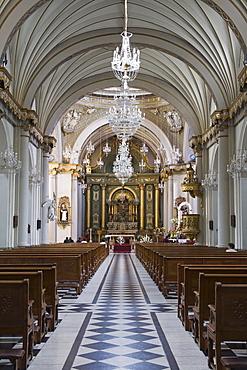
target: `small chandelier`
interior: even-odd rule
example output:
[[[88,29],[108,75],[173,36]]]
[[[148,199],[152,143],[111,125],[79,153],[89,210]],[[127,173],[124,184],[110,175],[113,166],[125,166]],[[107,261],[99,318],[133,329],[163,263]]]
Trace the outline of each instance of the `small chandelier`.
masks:
[[[165,185],[164,180],[160,180],[162,181],[158,184],[158,187],[160,190],[162,194],[165,188]]]
[[[111,151],[111,147],[109,146],[108,141],[107,141],[104,147],[102,148],[104,149],[102,149],[106,156],[107,157]]]
[[[94,152],[95,148],[91,141],[91,139],[87,147],[86,148],[87,151],[90,155]]]
[[[141,162],[139,162],[139,167],[141,168],[142,172],[146,166],[146,164],[143,159],[142,157]]]
[[[227,171],[229,175],[233,178],[235,178],[237,174],[243,171],[247,171],[247,149],[244,149],[243,155],[239,150],[238,154],[234,155],[233,156],[230,160],[230,164],[228,165],[227,166]]]
[[[159,155],[156,155],[156,159],[154,161],[154,165],[157,167],[159,167],[161,163],[161,161],[159,157],[157,156]]]
[[[90,164],[90,158],[87,157],[87,156],[83,159],[83,163],[85,166],[89,166]]]
[[[144,142],[143,143],[143,144],[141,148],[140,147],[140,152],[144,154],[142,155],[146,155],[147,152],[148,154],[148,148]]]
[[[80,186],[81,186],[81,188],[84,195],[86,188],[87,190],[87,185],[84,180],[83,180]]]
[[[20,160],[18,160],[18,157],[16,152],[15,154],[11,148],[8,148],[4,150],[6,151],[0,153],[0,160],[1,158],[0,164],[0,168],[8,169],[10,170],[14,170],[14,172],[16,172],[21,168],[22,164]]]
[[[137,76],[140,66],[140,51],[134,48],[132,52],[130,46],[130,39],[133,33],[127,32],[127,23],[128,19],[127,12],[127,0],[125,0],[124,24],[124,31],[121,33],[122,39],[121,51],[118,46],[114,51],[113,58],[111,64],[113,72],[116,78],[120,80],[123,84],[125,89],[129,88],[128,87],[127,83],[134,80]]]
[[[97,162],[98,167],[101,169],[104,165],[104,160],[103,162],[102,157],[100,157],[100,158]]]
[[[210,170],[208,174],[205,174],[205,178],[201,181],[202,188],[203,186],[206,190],[210,187],[217,187],[218,183],[218,176],[215,170],[213,171]]]

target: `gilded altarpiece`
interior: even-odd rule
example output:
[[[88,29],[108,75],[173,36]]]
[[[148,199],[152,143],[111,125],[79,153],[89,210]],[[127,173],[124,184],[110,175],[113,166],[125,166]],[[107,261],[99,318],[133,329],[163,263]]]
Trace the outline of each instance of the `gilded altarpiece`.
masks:
[[[87,227],[92,228],[96,235],[99,230],[111,233],[133,233],[150,231],[155,228],[155,214],[159,214],[159,210],[154,209],[160,206],[155,200],[155,187],[157,187],[159,182],[159,174],[154,173],[152,174],[134,174],[126,184],[122,187],[119,182],[113,174],[101,174],[93,173],[86,175],[87,189],[88,194],[86,203],[88,217],[87,222]]]

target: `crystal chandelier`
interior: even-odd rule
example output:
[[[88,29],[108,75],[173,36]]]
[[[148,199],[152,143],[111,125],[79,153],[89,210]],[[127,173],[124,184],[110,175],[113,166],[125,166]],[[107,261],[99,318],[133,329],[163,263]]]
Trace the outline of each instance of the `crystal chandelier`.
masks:
[[[113,172],[118,179],[122,184],[124,187],[124,185],[129,179],[132,175],[134,171],[131,160],[132,160],[132,156],[129,154],[129,150],[128,143],[124,140],[123,140],[119,147],[118,152],[116,159],[113,164]]]
[[[104,160],[103,162],[101,155],[100,158],[97,162],[97,166],[98,165],[100,169],[104,166]]]
[[[118,97],[114,97],[114,103],[115,105],[110,108],[108,116],[109,124],[112,130],[117,136],[119,140],[127,139],[127,140],[131,138],[139,128],[141,124],[142,120],[142,113],[140,109],[133,105],[137,102],[134,97],[129,97],[125,89],[123,94]]]
[[[8,148],[4,150],[6,151],[0,153],[0,168],[8,169],[13,170],[16,172],[20,169],[22,164],[20,160],[18,160],[18,157],[16,152],[15,154],[11,148]]]
[[[146,166],[146,164],[143,159],[142,157],[141,162],[139,162],[139,167],[141,168],[142,172]]]
[[[230,163],[231,164],[227,165],[227,171],[229,175],[233,178],[235,178],[237,174],[243,171],[247,171],[247,150],[245,147],[243,154],[239,151],[238,154],[232,156],[234,157],[230,158]]]
[[[154,161],[154,165],[157,167],[159,167],[161,163],[161,161],[159,157],[157,156],[159,155],[156,155],[156,159]]]
[[[113,72],[116,78],[120,80],[123,84],[124,88],[127,89],[128,87],[127,83],[134,80],[138,73],[140,66],[140,51],[134,48],[132,52],[130,46],[130,39],[133,33],[127,32],[127,23],[128,19],[127,12],[127,0],[125,0],[124,24],[124,31],[121,33],[122,39],[121,51],[118,46],[114,52],[113,57],[112,64],[111,62]]]
[[[87,151],[90,155],[94,152],[95,148],[91,141],[91,139],[87,147],[86,148]]]
[[[87,185],[84,180],[83,180],[80,186],[81,186],[81,188],[84,195],[86,188],[87,190]]]
[[[83,164],[87,166],[91,165],[90,164],[90,158],[89,158],[86,156],[83,160]]]
[[[104,149],[102,149],[106,156],[107,157],[111,151],[111,147],[109,146],[108,141],[107,141],[104,147],[102,148]]]
[[[142,155],[146,155],[147,152],[148,154],[148,148],[144,142],[143,143],[143,144],[141,148],[140,147],[140,152],[144,154]]]
[[[201,181],[202,188],[203,186],[206,190],[210,187],[216,187],[218,184],[218,176],[215,170],[214,171],[210,170],[208,174],[205,174],[205,178]]]
[[[161,191],[161,193],[163,193],[165,186],[165,184],[163,180],[161,180],[161,181],[158,185],[158,186]]]

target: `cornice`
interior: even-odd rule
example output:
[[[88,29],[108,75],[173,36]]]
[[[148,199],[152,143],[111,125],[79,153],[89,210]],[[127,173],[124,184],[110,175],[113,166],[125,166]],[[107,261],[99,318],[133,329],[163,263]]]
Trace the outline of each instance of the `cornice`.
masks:
[[[73,164],[59,163],[55,163],[51,162],[53,163],[49,163],[49,173],[52,175],[56,175],[62,173],[68,173],[73,175],[77,177],[79,177],[82,175],[84,167],[78,164]]]

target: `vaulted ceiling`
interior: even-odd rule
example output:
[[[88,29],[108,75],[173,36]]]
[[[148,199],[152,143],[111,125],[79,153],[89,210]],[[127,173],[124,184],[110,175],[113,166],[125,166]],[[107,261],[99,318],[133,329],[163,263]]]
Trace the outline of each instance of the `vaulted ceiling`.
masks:
[[[123,0],[0,0],[1,14],[0,21],[1,25],[0,52],[6,52],[8,60],[7,68],[13,77],[11,91],[17,101],[24,107],[30,109],[34,103],[39,117],[39,127],[42,132],[49,135],[65,111],[80,98],[98,89],[120,85],[111,70],[112,51],[121,43],[120,35],[124,26],[123,21],[124,9]],[[146,90],[165,99],[177,109],[188,123],[194,135],[202,133],[210,124],[210,115],[214,109],[223,109],[229,106],[239,93],[237,77],[242,68],[247,42],[246,22],[247,18],[247,4],[245,0],[128,0],[128,30],[133,33],[130,45],[137,46],[141,51],[141,67],[138,75],[132,86]]]

